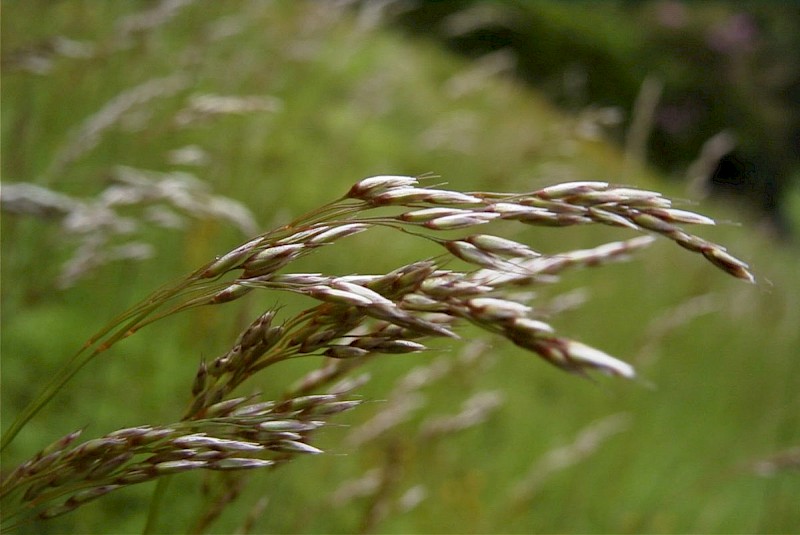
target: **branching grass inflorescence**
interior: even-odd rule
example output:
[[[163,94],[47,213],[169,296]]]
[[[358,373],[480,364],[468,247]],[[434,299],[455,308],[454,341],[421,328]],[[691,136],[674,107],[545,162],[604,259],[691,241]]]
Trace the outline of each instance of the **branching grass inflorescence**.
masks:
[[[543,254],[522,243],[472,229],[498,220],[540,226],[608,225],[668,238],[737,278],[754,282],[747,265],[719,246],[684,230],[682,225],[714,225],[713,219],[676,208],[659,193],[597,182],[574,182],[550,186],[529,193],[461,192],[420,186],[418,178],[403,176],[377,176],[360,180],[341,198],[272,231],[256,237],[212,261],[174,285],[163,288],[117,318],[86,343],[2,437],[4,447],[64,384],[88,362],[150,323],[193,307],[226,304],[258,290],[290,292],[314,299],[318,304],[280,322],[274,309],[265,311],[243,330],[227,352],[198,366],[186,412],[174,424],[123,429],[75,446],[79,431],[58,440],[5,476],[0,493],[6,524],[15,525],[31,515],[49,519],[118,489],[175,473],[200,469],[232,471],[275,466],[298,455],[322,451],[309,443],[312,434],[335,414],[352,409],[361,402],[347,395],[363,381],[347,374],[368,360],[382,354],[418,353],[427,349],[426,340],[432,337],[457,338],[460,324],[468,323],[534,353],[560,369],[582,375],[592,371],[628,378],[636,377],[633,367],[599,350],[556,333],[518,290],[552,281],[568,268],[596,266],[623,258],[653,242],[653,237],[645,236],[557,254]],[[338,276],[319,273],[290,273],[285,269],[294,262],[344,238],[377,228],[385,228],[439,244],[442,255],[410,263],[383,274]],[[231,397],[241,384],[274,363],[306,356],[326,356],[323,365],[292,384],[279,399],[258,402],[254,397]],[[428,435],[464,427],[500,402],[496,396],[452,419],[429,424]],[[470,231],[461,238],[440,238],[438,231]],[[469,266],[462,272],[447,266],[455,258]]]

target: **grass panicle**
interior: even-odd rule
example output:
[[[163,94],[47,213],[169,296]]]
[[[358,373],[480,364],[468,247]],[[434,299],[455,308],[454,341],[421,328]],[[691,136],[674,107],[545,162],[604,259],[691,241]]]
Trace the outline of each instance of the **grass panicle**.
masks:
[[[659,193],[595,182],[564,183],[526,193],[462,192],[423,187],[415,176],[375,176],[358,181],[342,198],[300,217],[289,224],[253,238],[204,265],[177,284],[163,288],[117,318],[91,339],[3,437],[6,445],[27,422],[84,364],[150,323],[195,306],[229,304],[254,291],[287,292],[303,296],[316,303],[293,317],[280,318],[276,309],[265,310],[246,327],[221,356],[201,362],[193,379],[186,411],[177,423],[123,429],[77,445],[78,431],[58,440],[12,471],[2,482],[4,521],[15,524],[29,517],[52,518],[122,488],[176,473],[199,470],[236,471],[276,466],[298,455],[322,453],[308,439],[337,414],[357,407],[362,401],[347,396],[367,378],[353,379],[350,372],[379,355],[403,355],[427,351],[429,337],[457,338],[465,323],[507,340],[562,370],[582,375],[593,372],[633,379],[634,367],[599,350],[557,333],[522,289],[556,281],[568,268],[596,266],[626,258],[661,236],[699,254],[726,273],[749,282],[755,281],[747,265],[718,245],[684,231],[683,225],[713,225],[710,218],[675,208]],[[441,255],[407,264],[387,273],[343,276],[319,273],[293,273],[289,268],[294,262],[352,236],[380,228],[398,232],[409,239],[432,241],[442,246]],[[476,235],[472,227],[489,228],[496,220],[543,226],[606,225],[630,229],[646,235],[589,248],[546,255],[525,244],[485,232]],[[280,399],[255,402],[254,396],[234,396],[236,390],[246,381],[276,363],[297,357],[323,357],[323,365],[291,385]],[[437,418],[423,425],[428,439],[476,425],[503,402],[498,393],[484,393],[465,402],[460,412]],[[352,440],[359,443],[405,419],[418,403],[408,394],[400,405],[389,406],[383,417],[353,435]],[[439,231],[465,231],[461,238],[436,236]]]

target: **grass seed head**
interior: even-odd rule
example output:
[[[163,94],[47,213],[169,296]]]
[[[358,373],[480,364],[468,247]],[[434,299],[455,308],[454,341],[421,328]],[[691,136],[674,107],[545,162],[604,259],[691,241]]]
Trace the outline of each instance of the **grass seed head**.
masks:
[[[636,376],[634,368],[630,365],[611,356],[597,349],[577,341],[571,340],[566,340],[566,353],[569,359],[581,368],[595,369],[609,375],[619,376],[630,379]]]
[[[713,247],[703,251],[702,254],[712,263],[735,277],[746,281],[750,283],[755,283],[755,276],[749,271],[749,267],[747,264],[726,252],[725,250],[719,247]]]
[[[371,303],[376,304],[393,305],[392,301],[384,297],[380,294],[364,286],[357,284],[355,284],[339,278],[331,281],[331,287],[335,289],[341,290],[355,294],[370,300]]]
[[[487,208],[487,210],[498,213],[505,219],[513,220],[519,217],[530,216],[547,216],[552,215],[551,212],[544,208],[537,207],[505,202],[498,202],[490,204]]]
[[[397,217],[404,222],[423,223],[439,218],[459,215],[466,216],[474,213],[470,210],[454,208],[434,207],[436,208],[427,208],[404,213]]]
[[[243,285],[234,283],[213,295],[208,301],[209,304],[220,304],[230,302],[243,296],[253,290],[253,287]]]
[[[226,458],[211,462],[208,464],[207,468],[218,471],[225,471],[249,469],[262,468],[273,466],[276,462],[268,460],[249,458],[234,458]]]
[[[631,216],[632,221],[643,228],[649,230],[662,234],[668,234],[677,230],[679,230],[676,226],[655,216],[648,213],[638,212],[634,212]]]
[[[531,307],[512,301],[495,298],[488,297],[470,299],[465,303],[473,316],[481,320],[490,321],[495,321],[506,320],[525,317],[531,311]]]
[[[610,185],[606,182],[592,181],[577,181],[573,182],[568,182],[554,185],[543,188],[535,192],[535,195],[545,199],[556,199],[585,194],[597,191],[603,191]]]
[[[207,364],[206,366],[205,360],[202,360],[194,379],[191,390],[192,395],[196,396],[205,389],[207,384],[208,374]]]
[[[238,247],[218,258],[207,267],[203,272],[201,276],[204,278],[213,278],[238,267],[246,259],[252,255],[259,245],[263,242],[263,238],[258,237]]]
[[[671,208],[654,208],[647,211],[652,215],[661,219],[674,223],[679,223],[703,225],[715,225],[716,223],[712,218],[689,211]]]
[[[276,327],[273,309],[262,314],[241,333],[231,349],[208,364],[201,362],[191,389],[194,398],[184,419],[170,428],[145,426],[122,429],[68,449],[80,432],[59,439],[13,471],[2,483],[19,488],[24,503],[42,499],[42,518],[64,513],[122,486],[149,481],[160,476],[197,469],[234,470],[272,466],[275,462],[250,456],[267,450],[282,452],[281,460],[296,454],[317,454],[323,451],[306,443],[306,434],[324,425],[326,417],[358,406],[362,401],[342,399],[344,394],[369,379],[366,374],[355,380],[345,374],[378,353],[412,353],[426,350],[426,336],[457,337],[454,330],[464,319],[505,338],[564,370],[581,374],[591,370],[627,378],[635,377],[634,367],[592,347],[554,334],[549,324],[529,317],[532,307],[503,297],[501,290],[549,281],[569,267],[593,266],[621,257],[652,242],[648,236],[555,255],[540,255],[524,244],[485,233],[447,241],[425,235],[443,245],[450,254],[473,265],[465,272],[442,270],[434,260],[419,261],[380,275],[329,276],[318,273],[275,274],[278,269],[321,246],[380,225],[403,231],[411,224],[421,232],[467,228],[500,219],[542,226],[562,226],[595,223],[655,232],[704,257],[729,274],[753,282],[748,266],[720,246],[683,231],[677,224],[715,224],[711,218],[671,207],[671,202],[654,191],[611,187],[605,182],[576,182],[554,185],[523,195],[482,192],[474,194],[418,187],[414,177],[384,175],[366,178],[351,187],[346,196],[279,229],[250,240],[198,270],[176,291],[195,296],[178,304],[174,310],[232,301],[255,289],[277,289],[304,294],[323,302]],[[306,354],[332,357],[289,387],[281,400],[248,404],[253,397],[226,397],[253,373],[275,362]],[[463,411],[442,422],[437,429],[458,430],[480,419],[481,406],[465,406]],[[245,270],[238,279],[219,292],[209,281],[236,269]],[[360,215],[374,207],[393,208],[400,215],[372,218]],[[50,495],[68,498],[58,506],[45,507]],[[133,333],[147,321],[125,327]]]
[[[300,292],[322,301],[338,304],[361,307],[367,307],[373,304],[372,300],[357,294],[347,291],[332,288],[328,286],[319,285],[303,288]]]
[[[191,449],[206,448],[218,451],[260,451],[264,447],[257,443],[233,440],[208,436],[204,433],[198,433],[175,438],[172,440],[172,444],[181,448]]]
[[[177,460],[158,463],[152,466],[152,471],[154,475],[159,476],[168,475],[192,470],[200,468],[204,468],[208,465],[208,461],[184,460]]]
[[[338,359],[360,358],[370,353],[368,350],[348,345],[335,345],[329,347],[323,354],[328,357]]]
[[[315,245],[331,243],[335,240],[344,237],[356,234],[367,230],[371,226],[361,223],[350,223],[352,224],[347,224],[335,226],[327,230],[312,237],[308,241],[309,244]]]
[[[350,410],[362,404],[362,400],[343,400],[323,404],[315,408],[311,413],[315,416],[323,416],[336,414]]]
[[[483,202],[481,198],[468,194],[446,190],[426,190],[431,192],[429,196],[426,200],[431,203],[447,205],[457,204],[482,204]]]
[[[417,185],[418,182],[416,178],[405,176],[382,175],[365,178],[353,185],[345,197],[365,200],[369,200],[375,195],[379,193],[390,189],[407,187]]]
[[[588,210],[588,216],[593,220],[599,223],[617,227],[628,228],[634,230],[638,230],[639,227],[624,216],[615,213],[611,211],[595,207],[590,207]]]
[[[125,464],[134,457],[133,452],[124,452],[116,456],[115,456],[108,460],[100,463],[90,470],[86,477],[89,480],[99,480],[104,478]]]
[[[524,244],[511,240],[492,235],[480,234],[469,236],[464,240],[484,251],[488,253],[512,256],[533,257],[541,256],[540,254],[532,250]]]
[[[317,448],[303,442],[292,440],[282,440],[268,447],[272,450],[282,452],[305,454],[310,454],[314,455],[323,453],[323,450]]]
[[[511,332],[516,334],[521,338],[526,338],[530,337],[535,338],[544,335],[548,335],[554,332],[554,329],[548,324],[542,321],[524,317],[516,317],[507,325],[507,329]]]
[[[384,353],[398,354],[405,353],[414,353],[426,350],[428,348],[424,345],[410,340],[397,339],[395,340],[386,340],[376,345],[371,349],[374,351]]]
[[[270,420],[258,424],[258,428],[265,431],[276,432],[303,432],[315,430],[323,425],[322,422],[291,420]]]
[[[204,418],[214,418],[228,416],[244,404],[252,399],[252,396],[244,396],[225,400],[210,406],[204,411]]]
[[[465,214],[448,215],[432,219],[424,223],[424,227],[434,230],[452,230],[466,228],[487,223],[494,219],[499,218],[501,214],[493,212],[472,212]]]
[[[498,269],[502,270],[504,266],[504,261],[495,255],[486,252],[469,242],[460,240],[453,240],[442,243],[446,249],[455,256],[469,263],[493,269]]]
[[[306,246],[306,244],[293,244],[279,245],[264,249],[252,256],[244,262],[243,266],[245,270],[245,277],[250,277],[274,271],[287,264],[299,255],[299,254]]]

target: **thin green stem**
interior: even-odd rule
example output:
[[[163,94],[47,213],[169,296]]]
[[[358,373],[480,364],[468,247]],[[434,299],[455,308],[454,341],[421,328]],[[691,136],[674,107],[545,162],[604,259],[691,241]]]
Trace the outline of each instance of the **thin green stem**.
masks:
[[[169,484],[172,478],[169,476],[161,476],[157,481],[155,490],[154,490],[148,511],[146,522],[142,532],[143,535],[147,535],[156,533],[157,526],[161,510],[161,506]]]
[[[146,323],[142,321],[171,297],[176,295],[196,281],[192,276],[181,283],[167,290],[160,290],[147,299],[119,316],[86,342],[82,348],[68,360],[64,366],[56,373],[41,392],[25,408],[5,432],[0,443],[0,451],[4,450],[10,444],[21,430],[61,389],[73,377],[89,362],[112,346],[120,340],[134,333]],[[120,327],[116,328],[130,317],[134,318]],[[94,345],[95,349],[87,355],[86,351]]]

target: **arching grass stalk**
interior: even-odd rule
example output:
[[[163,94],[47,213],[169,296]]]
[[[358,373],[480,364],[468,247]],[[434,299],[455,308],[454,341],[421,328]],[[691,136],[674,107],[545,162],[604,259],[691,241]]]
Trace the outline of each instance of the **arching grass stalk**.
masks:
[[[214,303],[207,300],[208,294],[215,295],[225,286],[218,286],[216,291],[206,293],[205,297],[200,297],[178,304],[173,308],[153,318],[149,317],[186,291],[206,282],[210,278],[214,279],[222,276],[228,271],[224,269],[226,263],[253,253],[257,246],[300,226],[317,220],[324,219],[326,215],[337,214],[343,216],[354,210],[342,205],[344,198],[308,213],[282,228],[272,232],[260,235],[227,254],[210,262],[185,278],[171,285],[166,286],[112,320],[102,329],[86,341],[83,347],[71,357],[51,379],[33,401],[28,404],[4,433],[0,442],[0,451],[4,450],[14,439],[21,430],[85,365],[123,339],[135,333],[148,324],[191,307]]]
[[[720,246],[687,232],[680,225],[715,224],[709,217],[673,208],[670,201],[657,193],[596,182],[576,182],[550,186],[530,193],[462,192],[420,187],[414,177],[376,176],[357,182],[344,196],[276,230],[260,235],[206,264],[182,280],[160,290],[115,319],[85,343],[5,433],[2,446],[7,446],[24,426],[84,366],[123,339],[155,321],[193,307],[229,303],[254,290],[286,291],[312,298],[318,304],[279,324],[275,322],[276,310],[266,310],[241,333],[227,352],[199,367],[191,389],[191,401],[181,419],[168,426],[147,425],[118,431],[72,447],[78,432],[58,440],[12,471],[0,485],[4,521],[13,525],[33,517],[45,519],[63,514],[119,488],[180,472],[195,470],[240,470],[278,465],[300,454],[321,452],[308,443],[311,434],[337,413],[354,408],[360,401],[343,397],[359,383],[347,382],[346,373],[377,355],[414,353],[426,350],[425,340],[430,337],[458,338],[458,327],[466,321],[523,349],[568,372],[584,375],[592,371],[628,378],[636,377],[633,367],[594,348],[556,333],[516,290],[549,282],[569,268],[595,266],[621,259],[653,242],[654,237],[644,236],[587,249],[546,255],[518,242],[487,233],[446,239],[431,235],[441,231],[465,230],[503,220],[538,226],[610,225],[664,237],[693,252],[735,277],[751,282],[755,281],[747,266]],[[443,249],[441,257],[413,262],[384,274],[343,276],[284,272],[295,260],[377,226],[438,243]],[[281,399],[253,403],[254,397],[229,397],[242,383],[279,361],[307,356],[326,356],[326,363],[288,389]],[[470,268],[463,272],[443,268],[450,259],[464,261]],[[382,209],[380,217],[370,217],[369,210]]]

